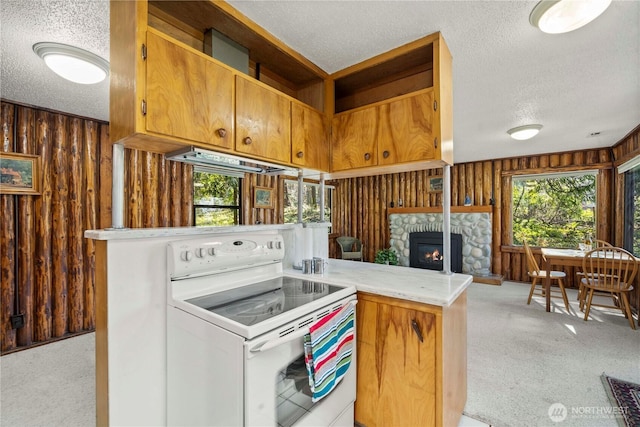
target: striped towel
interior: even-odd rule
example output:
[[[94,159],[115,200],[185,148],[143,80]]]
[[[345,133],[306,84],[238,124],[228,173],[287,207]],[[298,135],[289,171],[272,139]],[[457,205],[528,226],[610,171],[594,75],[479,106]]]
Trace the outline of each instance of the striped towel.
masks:
[[[322,318],[310,327],[310,333],[304,336],[304,343],[305,361],[309,378],[309,382],[312,393],[312,402],[316,402],[330,393],[344,376],[350,366],[353,347],[355,311],[353,304],[347,304],[340,309]]]

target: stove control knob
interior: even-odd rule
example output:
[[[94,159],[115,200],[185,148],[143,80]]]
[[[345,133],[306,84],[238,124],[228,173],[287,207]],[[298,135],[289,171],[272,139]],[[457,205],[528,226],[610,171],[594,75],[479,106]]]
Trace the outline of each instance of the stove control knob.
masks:
[[[213,256],[217,253],[216,252],[215,248],[209,248],[208,250],[208,254],[212,256]]]
[[[197,248],[196,247],[195,252],[196,257],[201,258],[203,258],[206,254],[204,248]]]
[[[268,249],[273,249],[274,245],[274,242],[272,241],[268,241],[267,244]]]
[[[191,261],[192,257],[192,255],[191,251],[190,251],[186,250],[188,251],[183,251],[181,255],[182,260],[187,262]]]
[[[276,248],[278,249],[282,249],[282,242],[280,241],[276,241]]]

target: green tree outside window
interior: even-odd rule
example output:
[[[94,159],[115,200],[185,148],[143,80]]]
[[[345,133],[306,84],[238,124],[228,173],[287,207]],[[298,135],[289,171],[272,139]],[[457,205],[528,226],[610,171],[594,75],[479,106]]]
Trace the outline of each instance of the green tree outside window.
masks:
[[[512,212],[513,244],[522,246],[524,238],[533,246],[565,248],[577,248],[579,243],[588,235],[595,237],[596,174],[592,173],[568,174],[546,176],[542,175],[538,176],[514,177],[512,183]]]
[[[196,226],[225,226],[236,225],[240,223],[240,206],[241,178],[212,173],[201,171],[194,171],[194,199],[193,203],[194,207],[194,215]]]

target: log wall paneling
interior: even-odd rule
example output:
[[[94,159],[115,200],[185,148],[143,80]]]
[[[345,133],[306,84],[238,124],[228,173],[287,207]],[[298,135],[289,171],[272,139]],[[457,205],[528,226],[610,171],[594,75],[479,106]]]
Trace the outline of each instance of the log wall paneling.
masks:
[[[503,271],[504,271],[500,248],[502,244],[502,238],[501,233],[502,225],[500,220],[504,213],[502,207],[502,197],[501,184],[502,166],[501,162],[493,162],[492,167],[493,171],[492,184],[493,211],[492,220],[492,236],[493,240],[492,245],[492,271],[497,274],[504,274]]]
[[[82,142],[85,136],[84,131],[83,121],[74,117],[70,122],[71,126],[68,156],[69,163],[68,168],[68,201],[69,205],[68,218],[69,228],[68,251],[68,317],[68,329],[70,333],[81,332],[84,328],[83,316],[84,310],[84,285],[83,232],[84,228],[83,213],[83,201],[82,159],[84,155]]]
[[[521,250],[503,252],[502,247],[511,245],[511,176],[516,175],[594,169],[600,170],[598,181],[599,200],[597,233],[599,238],[610,239],[612,223],[611,190],[605,190],[611,186],[611,162],[608,149],[596,149],[583,152],[570,152],[456,164],[451,169],[451,182],[452,206],[463,206],[466,194],[470,196],[473,206],[488,206],[493,203],[492,273],[505,275],[507,279],[528,281],[524,256]],[[365,245],[365,260],[372,262],[377,250],[389,245],[389,227],[386,208],[398,205],[399,199],[403,199],[403,207],[421,207],[440,206],[442,202],[442,193],[428,193],[426,186],[430,177],[443,175],[441,169],[382,175],[372,177],[343,179],[332,182],[336,187],[336,210],[333,223],[334,236],[348,235],[360,238]]]
[[[10,317],[14,312],[14,285],[16,280],[14,275],[15,253],[15,235],[14,222],[5,220],[0,223],[0,228],[3,248],[0,265],[0,272],[2,276],[0,289],[1,293],[0,297],[1,305],[0,320],[3,326],[0,337],[2,340],[2,351],[16,346],[16,333],[14,329],[9,328],[3,325],[10,324]],[[15,210],[14,197],[1,194],[0,199],[5,218],[12,216]]]
[[[36,216],[36,245],[35,258],[36,262],[35,277],[35,295],[34,304],[35,308],[34,331],[34,341],[39,342],[46,341],[52,337],[52,317],[51,282],[52,260],[52,247],[50,237],[52,226],[51,204],[52,186],[52,139],[50,127],[51,117],[49,112],[38,111],[37,116],[36,143],[39,149],[42,173],[41,194],[36,200],[35,204]]]
[[[67,329],[67,320],[68,312],[67,308],[68,284],[68,240],[67,236],[68,200],[68,184],[69,180],[67,159],[69,130],[67,126],[68,117],[60,115],[54,115],[54,123],[52,157],[52,230],[48,237],[56,243],[52,245],[52,275],[51,279],[53,296],[52,301],[53,337],[60,337],[64,335]]]
[[[111,225],[110,221],[105,225],[101,225],[99,199],[102,194],[99,190],[100,186],[100,141],[108,141],[108,134],[101,135],[102,128],[106,130],[108,126],[102,126],[95,122],[86,122],[84,130],[85,151],[82,157],[83,161],[82,172],[84,189],[81,195],[83,215],[84,230],[104,228]],[[95,240],[82,239],[83,269],[83,313],[82,321],[84,330],[91,330],[95,328]],[[110,200],[110,190],[108,196],[102,200]],[[102,145],[111,147],[111,143]]]
[[[2,151],[35,154],[41,156],[41,195],[0,195],[3,221],[0,226],[0,266],[2,273],[0,284],[0,350],[3,354],[94,329],[96,321],[95,242],[84,238],[84,230],[111,227],[111,191],[112,147],[109,137],[109,128],[106,123],[1,101],[0,118],[2,125]],[[132,178],[125,189],[126,201],[125,227],[188,226],[192,224],[192,167],[163,160],[163,156],[125,149],[125,173]],[[17,313],[24,314],[24,328],[12,329],[11,316]]]

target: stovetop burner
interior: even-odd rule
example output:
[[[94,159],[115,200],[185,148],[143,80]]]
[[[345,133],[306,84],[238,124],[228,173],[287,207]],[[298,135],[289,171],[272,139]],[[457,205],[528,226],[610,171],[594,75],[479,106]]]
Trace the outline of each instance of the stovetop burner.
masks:
[[[343,289],[342,287],[286,276],[280,277],[233,289],[186,300],[189,303],[247,326],[253,325]]]

